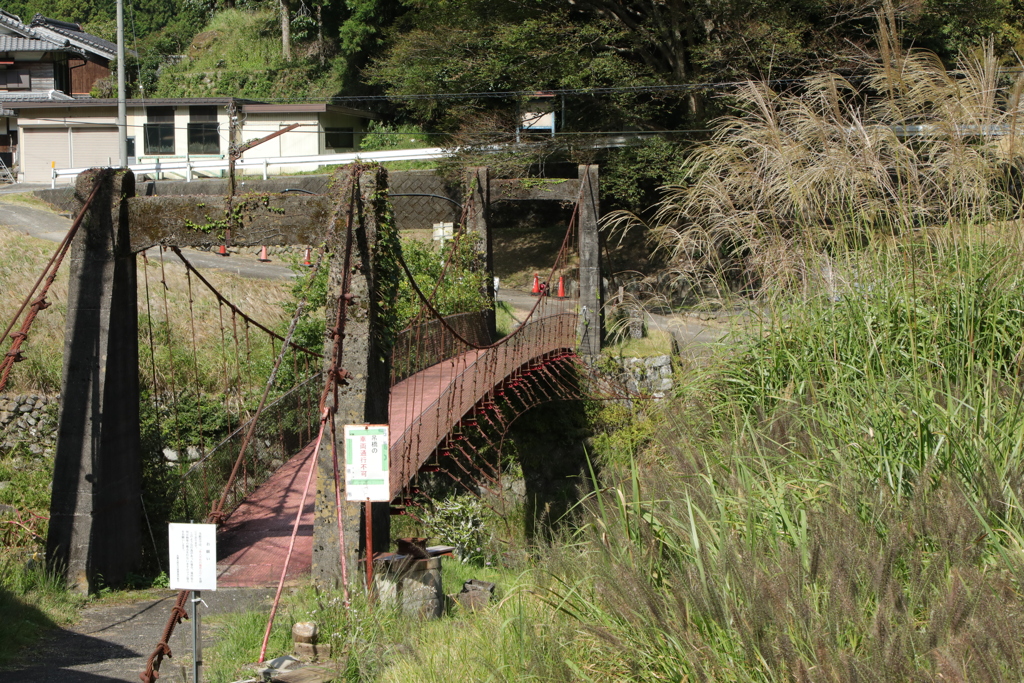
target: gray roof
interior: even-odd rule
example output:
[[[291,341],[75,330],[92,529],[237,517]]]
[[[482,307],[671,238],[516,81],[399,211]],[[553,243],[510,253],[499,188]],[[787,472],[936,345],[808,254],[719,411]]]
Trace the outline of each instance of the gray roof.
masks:
[[[31,28],[48,38],[53,38],[59,41],[63,39],[72,44],[92,51],[112,59],[116,56],[117,48],[116,44],[96,36],[81,31],[79,25],[55,21],[38,14],[32,19]],[[78,31],[70,27],[78,27]]]
[[[0,52],[12,52],[16,51],[33,52],[44,52],[59,49],[61,46],[46,40],[40,40],[5,34],[0,34]]]
[[[112,60],[116,55],[116,44],[96,36],[81,31],[79,25],[56,21],[37,14],[30,25],[21,22],[18,17],[0,9],[0,25],[14,31],[18,36],[2,35],[0,39],[16,39],[19,35],[23,40],[31,40],[36,44],[32,47],[10,48],[17,51],[46,51],[59,50],[75,52],[79,50],[92,53]],[[0,51],[9,51],[1,48]]]
[[[47,91],[18,91],[0,92],[0,103],[27,102],[74,101],[74,98],[56,90],[51,90]]]

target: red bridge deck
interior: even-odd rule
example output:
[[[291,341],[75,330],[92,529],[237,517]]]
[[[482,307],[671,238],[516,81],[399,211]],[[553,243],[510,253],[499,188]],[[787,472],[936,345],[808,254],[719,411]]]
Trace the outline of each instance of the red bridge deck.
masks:
[[[393,386],[390,393],[391,491],[396,495],[458,421],[475,405],[476,401],[512,372],[545,353],[572,348],[575,342],[575,315],[561,314],[534,321],[506,343],[493,348],[470,351],[427,368]],[[308,446],[290,460],[237,508],[218,532],[218,583],[222,586],[271,586],[279,580],[312,454],[312,446]],[[303,509],[298,534],[286,581],[295,581],[311,568],[314,496],[311,490]]]

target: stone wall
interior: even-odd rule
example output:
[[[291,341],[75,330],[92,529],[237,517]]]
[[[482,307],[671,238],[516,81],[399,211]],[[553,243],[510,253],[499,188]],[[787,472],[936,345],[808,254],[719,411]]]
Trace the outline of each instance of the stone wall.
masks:
[[[670,355],[661,355],[650,357],[606,357],[610,366],[602,369],[609,372],[613,379],[623,384],[629,391],[652,396],[656,398],[664,398],[674,387],[672,376],[672,364]]]
[[[56,442],[59,396],[49,396],[34,394],[6,394],[0,396],[0,435],[2,439],[0,446],[4,449],[11,449],[19,443],[26,443],[30,452],[53,457]]]

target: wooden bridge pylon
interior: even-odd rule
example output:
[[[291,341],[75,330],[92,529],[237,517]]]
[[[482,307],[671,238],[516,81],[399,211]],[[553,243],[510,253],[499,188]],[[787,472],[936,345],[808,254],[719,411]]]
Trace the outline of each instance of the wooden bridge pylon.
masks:
[[[60,420],[47,551],[48,564],[66,576],[72,589],[94,591],[98,580],[117,585],[138,563],[142,541],[136,281],[136,253],[155,246],[210,247],[221,242],[225,216],[232,222],[231,242],[237,246],[322,244],[329,236],[330,270],[327,330],[333,330],[344,272],[345,219],[351,209],[355,234],[353,267],[349,270],[351,300],[344,333],[344,356],[341,361],[349,382],[326,400],[336,411],[338,425],[388,422],[389,360],[379,344],[382,313],[376,257],[378,244],[393,227],[382,220],[387,202],[387,172],[380,167],[353,169],[358,189],[354,202],[341,194],[342,182],[326,195],[267,194],[254,197],[134,196],[134,176],[127,170],[93,169],[78,176],[75,193],[81,204],[97,182],[102,188],[85,218],[72,250]],[[580,351],[585,355],[599,352],[601,339],[599,250],[597,236],[597,168],[580,166],[580,178],[535,188],[516,181],[489,179],[485,168],[471,170],[471,199],[479,209],[467,216],[468,228],[475,231],[481,256],[488,269],[494,264],[487,215],[492,198],[580,201]],[[318,461],[313,573],[320,586],[340,581],[338,535],[330,440],[325,438]],[[343,504],[343,517],[350,561],[363,551],[361,503]],[[388,547],[390,515],[387,504],[373,504],[374,547]],[[325,370],[329,368],[334,338],[326,339]],[[343,454],[343,438],[339,427],[336,446]],[[492,278],[486,278],[489,294],[493,294]]]

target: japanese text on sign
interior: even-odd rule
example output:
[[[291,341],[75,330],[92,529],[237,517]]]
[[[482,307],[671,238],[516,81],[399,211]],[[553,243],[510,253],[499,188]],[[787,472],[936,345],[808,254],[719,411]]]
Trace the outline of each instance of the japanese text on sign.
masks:
[[[180,524],[170,523],[169,528],[169,555],[170,563],[169,588],[179,590],[216,590],[216,524]]]
[[[389,434],[387,425],[347,425],[344,429],[346,468],[346,499],[350,501],[369,501],[386,502],[391,499],[389,481]]]

